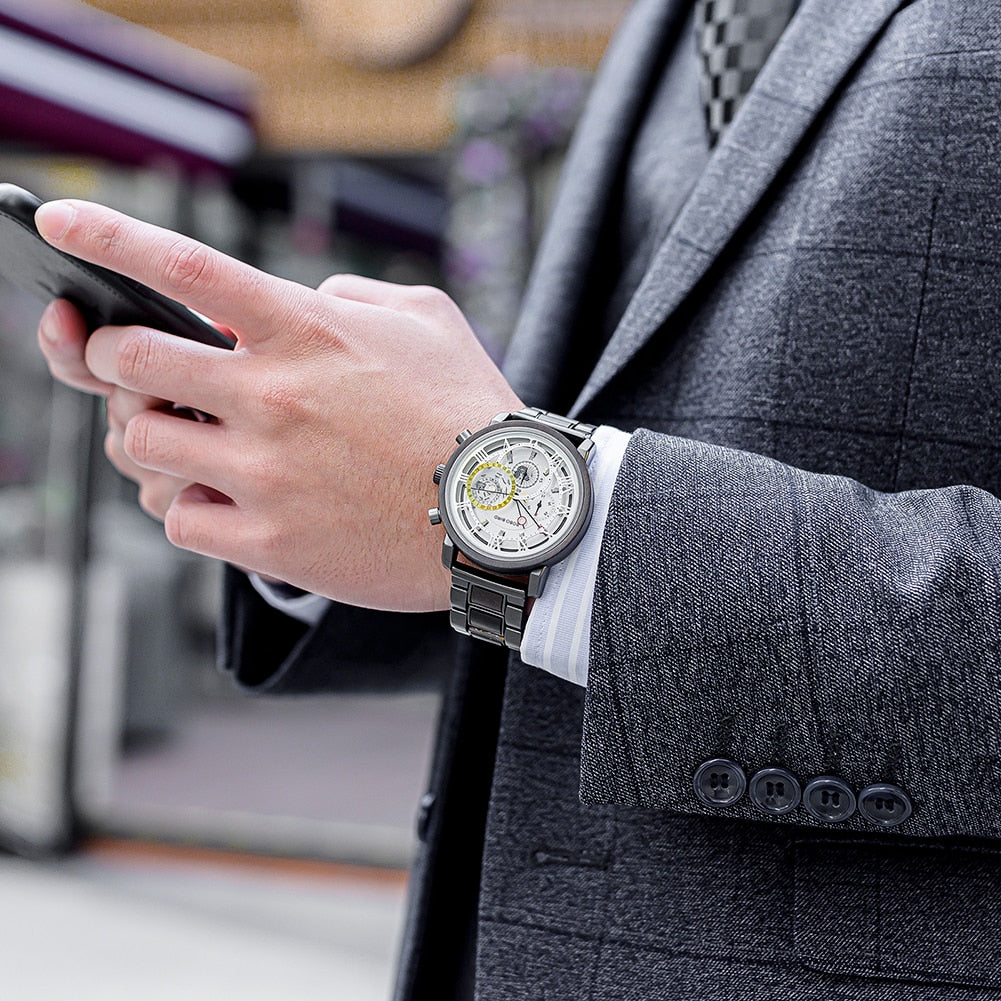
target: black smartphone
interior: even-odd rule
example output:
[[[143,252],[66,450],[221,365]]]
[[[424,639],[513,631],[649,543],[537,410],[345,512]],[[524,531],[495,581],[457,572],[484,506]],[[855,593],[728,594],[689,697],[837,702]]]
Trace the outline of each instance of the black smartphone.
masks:
[[[213,346],[232,349],[236,343],[186,307],[129,278],[58,251],[41,237],[34,224],[34,212],[43,203],[35,195],[13,184],[0,183],[0,275],[45,303],[58,298],[67,299],[79,309],[91,331],[103,325],[143,325]]]

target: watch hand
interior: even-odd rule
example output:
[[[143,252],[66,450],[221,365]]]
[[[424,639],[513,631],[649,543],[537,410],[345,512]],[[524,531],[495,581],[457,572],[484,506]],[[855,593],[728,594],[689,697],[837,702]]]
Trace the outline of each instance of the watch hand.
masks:
[[[540,531],[544,534],[548,534],[541,524],[540,524],[535,515],[542,506],[541,500],[539,506],[536,510],[535,514],[532,514],[520,499],[514,498],[515,502],[521,510],[522,510],[533,520]]]

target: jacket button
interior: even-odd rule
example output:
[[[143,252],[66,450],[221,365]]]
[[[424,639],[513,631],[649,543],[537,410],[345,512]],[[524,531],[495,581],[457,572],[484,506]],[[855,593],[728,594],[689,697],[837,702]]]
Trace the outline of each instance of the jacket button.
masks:
[[[713,807],[728,807],[740,800],[746,788],[746,777],[741,767],[731,760],[720,758],[715,758],[701,764],[694,775],[694,790],[697,797],[703,804]]]
[[[426,843],[433,809],[436,798],[434,793],[428,792],[422,796],[418,806],[415,823],[417,836],[422,843]]]
[[[843,823],[855,813],[857,803],[855,795],[849,786],[842,779],[832,776],[821,776],[811,780],[806,786],[803,795],[803,804],[808,813],[816,819],[825,823]]]
[[[769,815],[782,815],[795,809],[800,804],[802,792],[800,784],[793,774],[783,768],[766,768],[754,773],[748,784],[748,790],[751,801],[756,808]]]
[[[859,793],[859,811],[865,819],[874,825],[885,828],[891,828],[900,825],[910,817],[913,811],[912,801],[906,792],[897,786],[891,784],[879,783],[868,786]]]

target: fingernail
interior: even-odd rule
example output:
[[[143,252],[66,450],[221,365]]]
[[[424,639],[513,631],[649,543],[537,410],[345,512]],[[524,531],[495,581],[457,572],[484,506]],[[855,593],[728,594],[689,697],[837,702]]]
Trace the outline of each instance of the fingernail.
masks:
[[[36,210],[35,217],[36,227],[43,237],[50,241],[56,242],[63,238],[70,226],[75,216],[76,212],[74,205],[70,202],[62,200],[45,203]]]
[[[39,325],[40,332],[47,341],[54,344],[58,342],[59,336],[59,332],[55,314],[56,310],[55,303],[53,302],[47,305],[40,318]]]

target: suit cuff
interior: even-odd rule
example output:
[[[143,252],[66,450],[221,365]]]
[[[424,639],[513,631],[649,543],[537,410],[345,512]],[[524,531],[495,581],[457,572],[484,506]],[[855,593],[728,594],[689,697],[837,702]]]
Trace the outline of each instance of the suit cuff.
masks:
[[[527,664],[541,668],[565,680],[586,686],[590,651],[590,624],[601,543],[615,481],[631,434],[606,426],[599,426],[592,437],[596,445],[590,467],[593,495],[593,511],[590,525],[581,542],[568,558],[550,567],[543,595],[536,601],[529,616],[521,647],[521,658]]]

